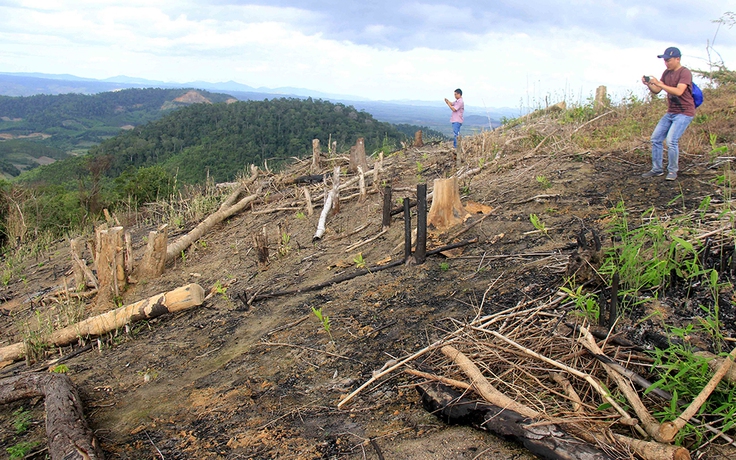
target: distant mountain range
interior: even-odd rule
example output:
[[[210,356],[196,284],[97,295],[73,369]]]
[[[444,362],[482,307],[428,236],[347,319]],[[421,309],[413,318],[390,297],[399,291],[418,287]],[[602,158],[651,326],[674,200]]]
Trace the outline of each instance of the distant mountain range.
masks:
[[[443,102],[402,100],[398,101],[373,101],[355,96],[325,93],[301,88],[288,87],[272,88],[261,87],[257,88],[232,81],[215,83],[198,81],[185,83],[168,82],[149,80],[124,76],[117,76],[101,80],[86,78],[65,74],[25,73],[0,73],[0,95],[11,96],[30,96],[40,94],[59,94],[72,93],[93,94],[129,88],[192,88],[218,92],[225,92],[240,100],[261,100],[282,97],[310,98],[342,103],[370,113],[378,120],[396,124],[409,124],[428,127],[449,135],[451,132],[449,120],[449,110]],[[475,131],[499,126],[501,118],[511,118],[519,116],[519,109],[503,108],[475,109],[470,103],[465,114],[464,132]]]

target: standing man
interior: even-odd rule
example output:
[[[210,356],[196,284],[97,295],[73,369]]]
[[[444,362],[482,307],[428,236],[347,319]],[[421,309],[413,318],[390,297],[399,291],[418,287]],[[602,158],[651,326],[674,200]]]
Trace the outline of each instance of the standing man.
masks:
[[[454,92],[455,101],[453,103],[445,97],[445,101],[452,111],[451,117],[450,121],[451,121],[454,137],[453,147],[457,149],[457,142],[461,126],[464,120],[463,116],[464,114],[464,103],[462,97],[462,90],[458,88]]]
[[[692,72],[681,65],[681,51],[675,47],[669,47],[658,58],[664,59],[666,69],[659,80],[654,77],[643,76],[642,81],[654,95],[664,90],[667,94],[668,110],[658,123],[651,136],[652,152],[651,150],[652,169],[641,176],[647,178],[663,175],[663,143],[666,139],[668,150],[668,172],[665,180],[672,181],[677,179],[679,155],[679,140],[695,115],[695,106],[692,93]]]

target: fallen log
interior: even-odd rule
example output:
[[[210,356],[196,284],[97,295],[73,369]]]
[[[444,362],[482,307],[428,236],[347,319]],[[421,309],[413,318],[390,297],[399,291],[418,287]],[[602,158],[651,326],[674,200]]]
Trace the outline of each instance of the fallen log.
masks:
[[[164,314],[183,310],[203,304],[204,298],[204,290],[199,284],[189,284],[171,291],[159,294],[123,307],[87,319],[62,329],[52,332],[47,342],[59,347],[75,342],[81,337],[98,336],[125,326],[126,324],[142,320],[155,318]],[[26,355],[25,343],[21,342],[0,348],[0,361],[12,360],[13,361],[21,359]]]
[[[63,374],[45,373],[28,373],[0,380],[0,404],[6,404],[17,400],[42,396],[45,398],[46,421],[46,430],[49,456],[53,460],[96,460],[104,458],[103,454],[98,442],[84,417],[82,406],[76,389],[68,376]]]
[[[468,425],[510,438],[524,445],[529,451],[542,458],[554,460],[611,460],[615,458],[598,448],[571,436],[553,424],[537,424],[532,420],[506,408],[468,399],[458,392],[442,384],[427,384],[417,386],[417,390],[421,396],[424,408],[447,423]]]
[[[384,270],[403,265],[404,265],[406,260],[402,259],[391,262],[385,265],[356,270],[355,272],[339,276],[331,279],[325,282],[314,285],[288,290],[268,292],[269,293],[257,293],[246,301],[250,304],[255,301],[309,292],[321,289],[371,273],[375,273]],[[443,251],[463,246],[477,242],[477,238],[444,246],[427,252],[427,256],[439,253]],[[0,360],[2,360],[2,355],[0,355]]]
[[[217,211],[209,216],[191,231],[174,242],[168,245],[166,251],[166,261],[168,262],[173,260],[180,255],[183,250],[187,248],[213,227],[228,218],[243,210],[248,205],[260,197],[260,188],[253,194],[239,200],[240,195],[246,190],[245,185],[241,185],[225,200]],[[258,175],[258,168],[252,168],[251,177],[248,182],[250,183],[254,182]]]

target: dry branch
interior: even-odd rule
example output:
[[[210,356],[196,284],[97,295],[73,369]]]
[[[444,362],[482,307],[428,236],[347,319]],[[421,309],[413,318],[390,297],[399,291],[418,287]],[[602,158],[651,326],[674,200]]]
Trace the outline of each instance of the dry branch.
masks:
[[[199,239],[203,235],[216,225],[241,211],[247,206],[259,198],[262,188],[259,188],[257,192],[237,201],[240,196],[246,189],[246,185],[241,185],[225,200],[217,211],[209,216],[186,235],[183,236],[176,241],[168,245],[166,252],[166,262],[171,261],[178,257],[181,252]],[[253,170],[249,183],[254,182],[258,174],[257,168]]]

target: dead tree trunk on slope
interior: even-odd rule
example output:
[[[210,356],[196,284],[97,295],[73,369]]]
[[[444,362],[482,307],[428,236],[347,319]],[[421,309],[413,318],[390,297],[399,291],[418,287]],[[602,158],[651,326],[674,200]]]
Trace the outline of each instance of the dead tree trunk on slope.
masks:
[[[448,179],[434,179],[433,199],[427,219],[427,225],[439,231],[447,229],[463,222],[469,214],[467,212],[461,203],[458,185],[456,176]]]
[[[0,404],[5,404],[22,399],[32,398],[41,396],[45,397],[46,423],[46,429],[49,455],[52,460],[96,460],[104,458],[98,442],[85,420],[81,403],[76,389],[67,375],[50,373],[28,373],[0,380]]]
[[[261,189],[260,188],[253,194],[239,200],[241,194],[246,190],[245,185],[241,185],[223,203],[217,211],[209,216],[191,231],[174,242],[168,245],[166,252],[166,261],[172,261],[178,256],[187,248],[196,241],[213,227],[228,218],[243,210],[246,206],[259,198]],[[249,183],[254,182],[257,176],[258,169],[254,167]]]
[[[366,154],[364,144],[364,138],[358,138],[355,145],[350,148],[349,165],[349,170],[354,173],[358,171],[358,166],[362,167],[363,171],[368,171],[369,169],[366,158]]]

